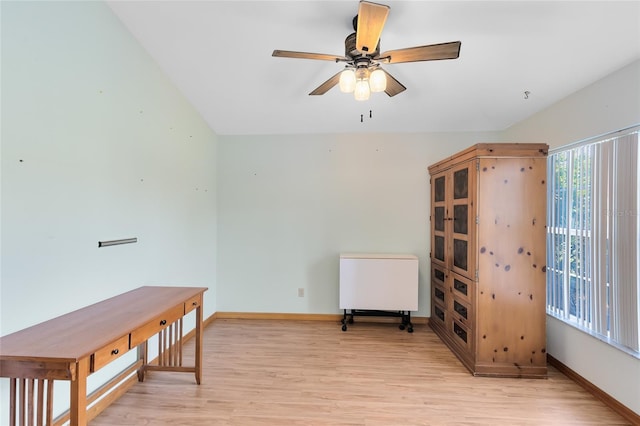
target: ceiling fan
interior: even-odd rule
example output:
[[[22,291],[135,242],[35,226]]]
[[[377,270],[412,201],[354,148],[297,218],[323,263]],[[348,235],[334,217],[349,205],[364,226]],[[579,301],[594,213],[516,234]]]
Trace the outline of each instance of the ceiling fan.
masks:
[[[458,59],[461,45],[460,41],[414,47],[387,51],[380,53],[380,36],[390,10],[389,6],[361,0],[359,4],[358,14],[353,19],[354,32],[345,38],[345,55],[341,56],[326,54],[279,50],[274,50],[272,56],[281,57],[345,62],[345,69],[339,72],[315,89],[308,95],[322,95],[339,83],[341,91],[349,93],[353,92],[356,100],[367,100],[372,92],[384,92],[391,97],[404,91],[407,88],[381,67],[382,63],[399,63],[451,59]]]

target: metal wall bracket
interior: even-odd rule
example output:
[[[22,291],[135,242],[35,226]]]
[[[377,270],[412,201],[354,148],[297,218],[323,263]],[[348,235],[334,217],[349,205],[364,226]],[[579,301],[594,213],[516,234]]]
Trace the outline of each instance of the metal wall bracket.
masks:
[[[131,238],[115,240],[101,241],[98,242],[98,247],[103,247],[117,245],[133,243],[137,243],[137,237],[133,238]]]

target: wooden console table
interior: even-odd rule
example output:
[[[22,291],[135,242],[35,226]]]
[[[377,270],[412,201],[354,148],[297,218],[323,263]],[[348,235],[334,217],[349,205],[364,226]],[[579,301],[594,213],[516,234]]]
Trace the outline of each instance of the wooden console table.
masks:
[[[24,424],[51,425],[57,422],[52,419],[53,397],[53,384],[56,379],[70,381],[70,409],[68,417],[72,426],[86,425],[89,419],[87,413],[87,377],[130,350],[137,349],[137,362],[132,366],[140,381],[144,380],[145,372],[151,370],[194,372],[197,384],[201,383],[202,365],[203,294],[208,288],[194,287],[141,287],[134,290],[0,338],[0,377],[8,377],[10,381],[10,402],[9,425]],[[182,367],[182,355],[183,317],[195,309],[195,365],[191,367]],[[158,353],[157,363],[149,364],[147,357],[147,339],[158,334]]]

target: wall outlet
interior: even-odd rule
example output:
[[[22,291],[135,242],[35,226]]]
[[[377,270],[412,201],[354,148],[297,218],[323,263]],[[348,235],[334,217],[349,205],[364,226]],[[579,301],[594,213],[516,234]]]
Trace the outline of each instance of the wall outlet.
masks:
[[[304,288],[298,288],[298,297],[304,297]]]

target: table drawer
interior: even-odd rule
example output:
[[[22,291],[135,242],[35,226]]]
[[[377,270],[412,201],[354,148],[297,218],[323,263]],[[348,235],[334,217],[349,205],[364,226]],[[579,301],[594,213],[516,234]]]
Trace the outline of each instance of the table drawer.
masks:
[[[185,315],[195,309],[201,306],[202,304],[202,295],[200,294],[186,301],[184,305],[184,309]]]
[[[97,371],[104,366],[121,356],[129,350],[129,334],[124,336],[97,351],[92,355],[90,371],[93,372]]]
[[[130,348],[134,348],[154,335],[170,325],[184,315],[184,305],[180,304],[159,316],[137,329],[131,332]]]

